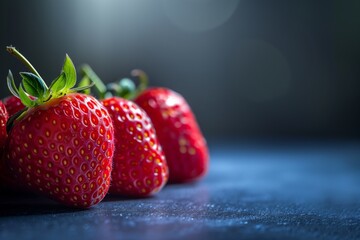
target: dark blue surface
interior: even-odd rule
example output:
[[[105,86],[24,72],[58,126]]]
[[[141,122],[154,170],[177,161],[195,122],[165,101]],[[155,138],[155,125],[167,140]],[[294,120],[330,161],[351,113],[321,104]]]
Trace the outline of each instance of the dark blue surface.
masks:
[[[181,239],[328,239],[360,239],[360,142],[351,141],[301,142],[254,142],[250,143],[234,142],[211,142],[211,168],[207,177],[196,184],[180,185],[170,185],[153,198],[141,199],[123,199],[116,197],[107,197],[103,202],[89,210],[76,210],[65,208],[51,201],[39,197],[29,196],[14,196],[2,197],[0,204],[0,239]]]

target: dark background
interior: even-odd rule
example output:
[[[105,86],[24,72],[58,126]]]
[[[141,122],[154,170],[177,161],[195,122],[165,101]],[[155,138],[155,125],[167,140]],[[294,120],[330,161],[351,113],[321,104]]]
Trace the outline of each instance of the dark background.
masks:
[[[10,45],[17,47],[33,64],[48,83],[59,74],[65,54],[69,54],[77,67],[84,63],[89,63],[104,81],[113,81],[121,77],[129,77],[131,69],[140,68],[148,73],[152,85],[162,85],[173,89],[184,95],[192,107],[206,136],[210,138],[215,137],[279,137],[358,138],[360,134],[360,111],[359,107],[360,93],[360,16],[360,1],[266,0],[225,0],[129,0],[125,1],[105,0],[28,1],[6,0],[0,2],[0,74],[3,80],[0,89],[2,98],[9,94],[5,84],[8,68],[15,72],[26,70],[19,62],[5,51],[5,46]]]

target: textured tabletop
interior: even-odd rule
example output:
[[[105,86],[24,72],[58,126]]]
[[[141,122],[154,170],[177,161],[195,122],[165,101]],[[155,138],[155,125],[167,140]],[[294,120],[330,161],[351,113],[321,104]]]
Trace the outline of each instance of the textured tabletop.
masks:
[[[356,239],[360,239],[360,142],[352,141],[281,141],[277,142],[261,141],[210,141],[211,157],[211,168],[206,178],[196,184],[180,185],[169,185],[155,197],[144,199],[126,199],[110,196],[98,205],[88,210],[77,210],[66,208],[44,198],[31,196],[2,196],[0,200],[0,239],[188,239]]]

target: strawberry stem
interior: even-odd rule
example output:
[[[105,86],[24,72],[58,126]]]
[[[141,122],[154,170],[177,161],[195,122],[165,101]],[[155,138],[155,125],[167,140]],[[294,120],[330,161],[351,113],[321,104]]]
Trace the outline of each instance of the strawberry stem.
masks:
[[[139,83],[132,97],[133,99],[135,98],[148,87],[148,78],[147,74],[143,71],[139,69],[135,69],[131,71],[131,75],[134,77],[137,77],[139,79]]]
[[[11,46],[7,46],[6,49],[8,52],[17,58],[22,62],[24,63],[24,64],[29,70],[40,78],[42,79],[40,75],[37,71],[27,59],[17,50],[16,49],[16,48]]]

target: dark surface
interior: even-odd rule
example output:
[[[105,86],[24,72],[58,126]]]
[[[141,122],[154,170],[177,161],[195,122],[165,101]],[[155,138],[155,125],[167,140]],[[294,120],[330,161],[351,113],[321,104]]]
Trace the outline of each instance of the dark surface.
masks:
[[[17,196],[2,197],[0,201],[0,239],[189,239],[344,239],[360,239],[360,143],[352,141],[341,142],[328,141],[324,142],[289,142],[285,144],[265,142],[211,143],[211,170],[205,179],[196,184],[168,186],[155,197],[146,199],[122,199],[108,196],[103,202],[89,210],[76,210],[65,208],[53,202],[38,197],[26,196],[21,198]]]

